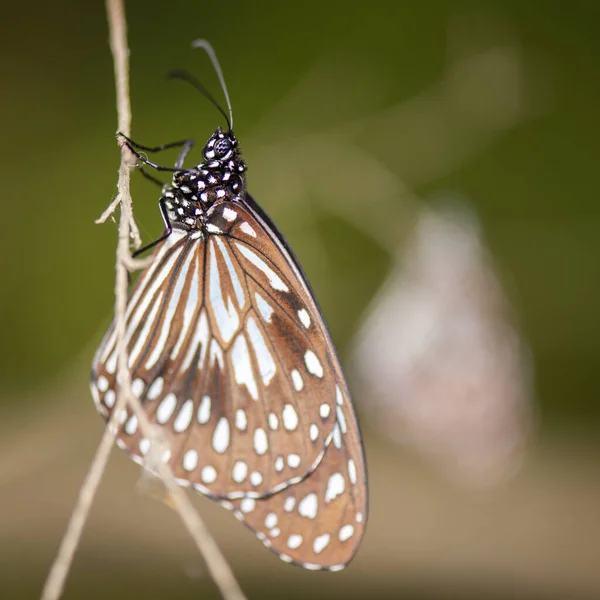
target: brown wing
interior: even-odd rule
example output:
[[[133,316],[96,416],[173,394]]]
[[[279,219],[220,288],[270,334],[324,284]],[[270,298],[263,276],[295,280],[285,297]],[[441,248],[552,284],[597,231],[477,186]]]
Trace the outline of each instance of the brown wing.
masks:
[[[268,256],[223,232],[205,236],[174,231],[155,252],[155,259],[133,289],[128,310],[127,338],[134,393],[139,395],[152,421],[164,427],[170,447],[169,463],[178,479],[208,495],[228,498],[265,496],[300,480],[315,469],[323,455],[326,439],[334,426],[335,378],[327,348],[323,343],[319,313],[311,297],[302,298],[302,288],[296,274],[286,264],[276,265]],[[100,349],[93,367],[92,388],[101,411],[108,417],[114,401],[116,362],[116,337],[112,329]],[[149,445],[138,430],[135,418],[126,413],[117,440],[140,463]]]
[[[175,230],[155,251],[153,262],[140,276],[131,293],[127,311],[127,341],[133,392],[140,398],[151,421],[161,426],[170,449],[163,454],[180,482],[214,498],[220,498],[282,558],[312,568],[340,568],[350,560],[362,535],[366,513],[365,467],[357,424],[336,354],[311,291],[293,256],[266,217],[249,205],[239,202],[220,202],[207,213],[206,233]],[[99,410],[108,419],[115,402],[117,354],[114,324],[102,343],[94,360],[91,388]],[[124,411],[116,442],[142,465],[151,443],[140,434],[135,417]]]
[[[363,455],[355,417],[347,395],[337,387],[336,423],[324,457],[316,470],[302,481],[270,497],[256,500],[249,498],[233,501],[233,509],[237,518],[253,530],[265,545],[287,562],[292,562],[309,569],[340,570],[353,558],[362,537],[367,516],[366,477]]]

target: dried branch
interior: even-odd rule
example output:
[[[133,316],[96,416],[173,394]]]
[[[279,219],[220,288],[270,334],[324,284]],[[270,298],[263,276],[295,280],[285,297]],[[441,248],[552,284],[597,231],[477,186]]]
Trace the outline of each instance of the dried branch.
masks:
[[[135,166],[135,159],[126,146],[121,146],[121,165],[119,170],[118,195],[97,222],[104,222],[120,206],[120,213],[116,262],[115,295],[115,321],[118,357],[118,398],[91,466],[79,494],[78,500],[42,593],[42,600],[56,600],[61,596],[89,511],[113,446],[120,416],[127,406],[137,417],[141,431],[151,442],[153,448],[165,448],[166,444],[159,430],[152,427],[139,401],[131,392],[131,378],[128,367],[128,354],[125,340],[128,273],[132,267],[146,266],[148,262],[132,259],[130,252],[130,239],[138,248],[141,242],[133,216],[130,188],[130,169]],[[241,600],[245,598],[229,566],[188,498],[175,481],[170,468],[159,457],[152,465],[162,478],[177,510],[205,560],[209,571],[225,599]],[[131,122],[131,110],[129,96],[129,56],[123,0],[107,0],[111,47],[114,60],[117,95],[118,129],[126,135],[130,134]],[[150,458],[157,453],[152,452]]]

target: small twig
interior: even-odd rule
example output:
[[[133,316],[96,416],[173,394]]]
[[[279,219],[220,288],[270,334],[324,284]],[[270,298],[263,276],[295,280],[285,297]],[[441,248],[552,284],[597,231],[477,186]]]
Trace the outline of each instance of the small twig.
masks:
[[[119,170],[118,195],[98,221],[103,222],[120,206],[121,212],[119,222],[116,264],[115,293],[115,322],[118,357],[118,398],[92,464],[80,491],[78,500],[42,593],[42,600],[55,600],[60,597],[92,503],[113,446],[120,416],[126,405],[137,417],[141,431],[153,444],[166,445],[159,430],[153,429],[139,401],[131,392],[131,376],[129,372],[127,345],[125,340],[128,273],[130,268],[147,266],[148,261],[132,259],[130,252],[130,242],[132,238],[138,247],[141,242],[133,217],[130,189],[130,169],[135,166],[132,155],[125,146],[121,146],[121,165]],[[182,489],[178,486],[168,465],[159,460],[153,466],[162,478],[184,523],[205,559],[208,569],[224,598],[234,600],[245,600],[244,596],[232,572],[213,539]],[[119,131],[129,134],[131,122],[128,75],[129,65],[123,0],[107,0],[111,45],[115,66]]]
[[[118,194],[115,198],[99,217],[95,220],[95,224],[104,224],[116,212],[116,208],[121,204],[121,198]],[[129,224],[130,230],[130,237],[133,242],[136,249],[141,246],[141,238],[137,224],[132,216]],[[135,270],[139,268],[145,268],[142,266],[138,267],[132,267],[131,270]]]
[[[109,205],[103,212],[99,218],[95,220],[95,224],[104,224],[115,212],[120,203],[120,197],[117,195],[114,199]]]
[[[107,461],[114,443],[114,429],[107,426],[96,452],[92,465],[80,490],[76,506],[72,513],[69,523],[58,552],[44,587],[41,598],[43,600],[56,600],[61,597],[66,579],[75,553],[97,489],[105,469]],[[115,411],[111,420],[116,427],[117,421]]]
[[[128,271],[134,271],[144,269],[149,266],[152,262],[152,257],[150,256],[142,258],[134,258],[128,255],[128,256],[123,257],[123,262]]]
[[[117,92],[117,103],[119,115],[119,127],[127,128],[129,134],[130,122],[130,105],[128,91],[126,96]],[[136,249],[140,247],[142,242],[138,227],[133,216],[130,202],[129,209],[125,209],[129,222],[129,237],[133,242]],[[124,212],[124,206],[122,203],[122,197],[119,192],[115,198],[103,212],[99,218],[95,220],[95,224],[104,224],[115,212],[119,205]],[[122,157],[129,167],[136,166],[135,156],[129,150],[128,146],[120,142]],[[117,65],[123,62],[123,57],[116,57],[120,50],[111,44],[115,61],[115,77],[117,82],[122,80],[117,70]],[[128,62],[125,62],[120,68],[128,68]],[[120,115],[129,116],[129,122],[125,122],[125,118]],[[133,270],[145,267],[143,266],[129,268]],[[123,84],[128,86],[126,77]],[[124,57],[126,61],[128,57]],[[128,160],[124,158],[127,156]]]

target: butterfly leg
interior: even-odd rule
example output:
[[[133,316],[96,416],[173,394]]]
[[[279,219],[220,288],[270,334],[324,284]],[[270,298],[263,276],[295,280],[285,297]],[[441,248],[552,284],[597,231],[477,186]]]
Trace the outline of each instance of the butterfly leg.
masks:
[[[159,201],[159,206],[163,220],[165,224],[166,232],[160,237],[156,240],[138,250],[133,254],[133,258],[137,257],[141,254],[153,248],[158,244],[166,239],[172,232],[172,227],[168,215],[168,210],[166,205],[167,199],[162,197]]]
[[[151,175],[141,167],[138,167],[139,172],[141,173],[143,177],[159,186],[159,187],[164,188],[166,184],[155,177]]]
[[[140,161],[156,170],[161,171],[175,172],[181,170],[181,165],[185,157],[194,144],[194,140],[190,139],[154,147],[147,147],[136,143],[126,136],[118,132],[117,137],[125,140],[124,144]],[[179,146],[184,146],[176,162],[176,167],[174,168],[159,165],[150,161],[139,153],[135,148],[150,152],[157,152]]]
[[[186,156],[193,147],[195,143],[194,139],[191,138],[170,143],[152,147],[144,146],[135,142],[130,138],[119,132],[117,136],[126,140],[128,147],[132,147],[136,149],[154,153],[160,152],[171,148],[182,147],[182,149],[175,164],[175,167],[180,169],[182,166]]]
[[[116,137],[122,138],[131,146],[137,149],[153,153],[161,152],[168,149],[182,146],[187,147],[188,152],[194,144],[194,139],[187,139],[151,147],[142,145],[136,142],[127,136],[119,132],[118,132]]]

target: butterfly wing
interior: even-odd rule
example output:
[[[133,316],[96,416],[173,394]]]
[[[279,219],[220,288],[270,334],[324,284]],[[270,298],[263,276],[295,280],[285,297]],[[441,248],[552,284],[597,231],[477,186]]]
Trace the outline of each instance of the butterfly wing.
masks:
[[[128,304],[126,337],[133,392],[141,400],[151,422],[161,426],[170,448],[161,459],[168,461],[178,481],[212,497],[233,501],[236,514],[270,547],[285,559],[317,568],[336,568],[350,560],[361,537],[366,513],[366,487],[364,462],[357,424],[337,357],[314,297],[296,260],[271,222],[248,196],[248,202],[219,202],[208,209],[205,233],[175,230],[155,249],[153,261],[133,287]],[[108,419],[115,403],[117,356],[114,323],[97,352],[92,371],[92,389],[99,411]],[[116,442],[142,465],[151,445],[137,428],[137,419],[126,410],[121,419]],[[270,526],[275,513],[280,526]],[[307,540],[295,547],[298,535]],[[311,518],[313,497],[317,512]],[[254,501],[256,510],[244,510]],[[289,510],[292,497],[297,508]]]
[[[357,421],[344,379],[331,340],[312,293],[295,257],[274,225],[250,197],[249,203],[235,208],[236,215],[228,214],[229,225],[216,215],[214,220],[220,229],[227,232],[229,241],[240,260],[242,256],[255,263],[257,259],[248,252],[256,252],[257,256],[272,260],[268,264],[275,267],[276,273],[294,271],[301,295],[290,301],[287,307],[291,320],[297,315],[306,329],[314,328],[324,349],[321,353],[327,355],[329,370],[322,375],[335,381],[335,404],[332,411],[330,404],[319,404],[320,416],[333,419],[334,425],[327,440],[324,457],[315,470],[303,479],[268,497],[256,500],[247,496],[232,503],[237,518],[254,531],[264,544],[286,561],[296,563],[306,568],[336,570],[343,568],[353,557],[362,538],[367,514],[367,495],[365,463]],[[304,347],[294,348],[284,344],[288,352],[295,356],[296,364],[301,358]],[[305,317],[302,310],[307,308],[305,298],[310,298],[310,320]],[[274,277],[263,266],[263,274],[270,282]],[[253,235],[259,231],[264,235]]]
[[[223,229],[205,237],[176,230],[156,249],[152,264],[141,275],[131,293],[127,314],[127,341],[133,392],[140,398],[152,422],[162,425],[171,449],[169,460],[177,478],[206,494],[230,498],[267,495],[301,479],[314,470],[322,458],[326,440],[333,430],[337,363],[326,344],[318,310],[297,272],[283,260],[278,264],[272,260],[280,251],[248,211],[240,215],[239,223],[230,222],[232,209],[224,204],[214,207],[209,224]],[[100,411],[108,418],[115,400],[117,350],[114,325],[100,347],[93,365],[92,388]],[[150,446],[138,429],[136,419],[128,413],[123,417],[117,441],[140,463]]]
[[[352,559],[362,538],[367,514],[366,475],[363,455],[355,416],[344,386],[344,392],[336,385],[336,422],[323,459],[316,470],[302,481],[266,498],[256,500],[249,498],[233,501],[233,509],[237,518],[255,532],[261,541],[284,561],[294,563],[309,569],[340,570]]]

